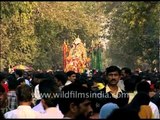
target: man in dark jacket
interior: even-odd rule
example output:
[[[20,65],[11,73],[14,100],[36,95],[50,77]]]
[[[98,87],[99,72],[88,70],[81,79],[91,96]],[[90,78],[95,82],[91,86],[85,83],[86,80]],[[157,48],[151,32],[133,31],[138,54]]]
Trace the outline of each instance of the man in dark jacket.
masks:
[[[120,89],[117,85],[121,77],[121,72],[120,68],[119,68],[116,66],[111,66],[107,68],[106,69],[106,79],[108,82],[108,84],[99,92],[103,95],[102,98],[100,98],[98,102],[99,102],[100,106],[100,107],[105,104],[111,102],[115,103],[120,107],[122,107],[126,105],[127,103],[128,105],[129,96],[125,91]]]

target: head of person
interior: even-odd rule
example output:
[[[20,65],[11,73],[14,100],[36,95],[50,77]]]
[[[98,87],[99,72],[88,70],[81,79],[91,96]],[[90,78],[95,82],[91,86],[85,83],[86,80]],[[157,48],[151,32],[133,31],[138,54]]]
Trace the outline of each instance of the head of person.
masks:
[[[123,67],[121,70],[122,79],[124,79],[128,77],[132,74],[131,71],[131,69],[127,67]]]
[[[79,84],[73,83],[69,85],[62,88],[62,94],[61,98],[58,103],[59,104],[59,108],[64,115],[65,116],[69,117],[73,119],[82,119],[89,118],[91,114],[93,111],[92,112],[91,102],[89,98],[86,96],[89,95],[90,90],[87,88]]]
[[[72,82],[75,82],[76,78],[76,73],[73,71],[69,71],[65,74],[67,75],[67,79]]]
[[[24,85],[25,83],[25,79],[24,78],[20,78],[18,81],[18,87],[20,85]]]
[[[62,72],[56,72],[54,76],[55,81],[58,86],[59,87],[65,85],[65,84],[67,80],[67,79],[66,75]]]
[[[11,75],[7,77],[8,82],[7,80],[9,90],[16,90],[17,86],[18,86],[18,82],[14,76]]]
[[[28,103],[26,104],[31,105],[32,101],[32,89],[29,85],[25,84],[18,86],[16,90],[16,93],[18,101],[20,105],[24,103]]]
[[[150,88],[150,84],[146,81],[142,81],[138,83],[136,87],[138,94],[140,92],[144,92],[148,94],[149,94]]]
[[[24,71],[20,69],[17,69],[16,68],[15,73],[16,78],[22,77],[24,72]]]
[[[113,112],[105,119],[108,120],[122,120],[120,119],[125,120],[140,120],[140,118],[137,112],[134,111],[134,110],[122,108],[117,109],[113,110]]]
[[[103,105],[100,110],[99,117],[101,119],[106,119],[113,111],[114,110],[119,108],[117,104],[113,103],[107,103]]]
[[[5,81],[6,76],[4,72],[0,72],[0,84],[3,84]]]
[[[117,84],[119,81],[121,77],[121,71],[119,67],[115,66],[111,66],[107,68],[106,69],[106,77],[108,81],[108,85],[113,85],[111,86],[116,85],[117,85]]]
[[[57,99],[58,100],[54,95],[59,94],[59,92],[60,92],[58,87],[54,80],[47,78],[46,79],[41,82],[40,82],[39,86],[39,90],[42,100],[41,99],[42,103],[42,104],[45,110],[46,109],[49,107],[56,107],[57,103]]]

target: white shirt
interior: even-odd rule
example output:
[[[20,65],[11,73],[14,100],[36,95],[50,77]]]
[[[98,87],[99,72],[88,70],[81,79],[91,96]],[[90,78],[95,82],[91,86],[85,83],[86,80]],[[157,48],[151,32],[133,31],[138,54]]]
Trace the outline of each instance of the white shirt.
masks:
[[[40,100],[41,98],[39,90],[39,84],[35,86],[34,93],[34,97],[37,99],[35,100]]]
[[[65,84],[65,86],[71,84],[72,82],[68,80],[67,81]]]
[[[123,80],[119,80],[118,84],[116,85],[119,87],[123,90],[125,90],[124,81]]]
[[[113,95],[111,96],[116,99],[118,98],[118,93],[122,92],[122,90],[121,90],[119,86],[118,89],[118,90],[116,94],[111,93],[111,89],[110,89],[108,85],[106,85],[106,93],[109,92]]]
[[[158,107],[152,102],[150,100],[149,105],[151,108],[154,120],[155,119],[159,119],[160,118],[159,111]]]
[[[32,109],[36,111],[41,113],[45,113],[46,112],[43,107],[41,101],[39,101],[41,102],[32,108]]]
[[[62,85],[63,86],[59,86],[59,90],[61,91],[64,86]]]
[[[30,83],[29,80],[25,79],[25,84],[29,85],[30,87]]]
[[[129,98],[128,104],[129,103],[130,103],[137,93],[137,91],[133,91],[135,92],[130,93],[132,92],[128,92]]]
[[[5,118],[37,118],[40,114],[32,109],[30,106],[25,105],[22,105],[18,106],[18,108],[14,110],[12,110],[8,112],[7,111],[4,115]]]
[[[39,118],[43,118],[41,119],[46,118],[59,118],[60,119],[61,118],[62,120],[63,116],[63,115],[59,109],[56,108],[58,107],[50,107],[48,108],[47,108],[45,113],[40,115]]]
[[[43,106],[41,100],[40,103],[32,108],[34,110],[42,114],[45,114],[46,112],[46,111]],[[61,119],[63,116],[63,115],[59,109],[59,107],[57,103],[56,110],[54,111],[58,111],[60,112],[56,112],[60,114],[61,117],[62,115]]]

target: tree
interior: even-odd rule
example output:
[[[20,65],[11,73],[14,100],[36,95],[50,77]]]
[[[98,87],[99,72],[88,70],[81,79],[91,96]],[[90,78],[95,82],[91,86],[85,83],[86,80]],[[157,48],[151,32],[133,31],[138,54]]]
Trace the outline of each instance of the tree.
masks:
[[[13,65],[20,64],[31,65],[38,69],[38,68],[43,69],[47,69],[52,67],[53,65],[62,63],[62,53],[61,48],[64,40],[71,44],[75,38],[79,35],[83,42],[86,42],[86,47],[90,46],[91,40],[96,40],[98,37],[98,33],[100,28],[99,24],[100,22],[98,18],[103,14],[103,9],[104,3],[102,2],[42,2],[11,2],[5,1],[7,2],[1,2],[1,27],[0,29],[2,41],[1,44],[1,62],[2,68],[7,67],[10,65],[15,66]]]
[[[158,58],[158,51],[156,44],[158,39],[159,23],[159,2],[117,2],[119,3],[115,3],[112,9],[109,13],[111,17],[110,16],[109,26],[105,26],[110,28],[109,29],[109,33],[110,33],[108,37],[110,40],[110,47],[109,51],[110,55],[109,55],[112,59],[112,64],[117,64],[120,66],[127,66],[133,68],[139,65],[144,61],[147,60],[147,62],[151,65],[154,60]],[[140,63],[137,62],[140,60]]]
[[[1,33],[2,39],[1,46],[2,50],[1,55],[1,62],[3,66],[3,67],[7,67],[10,65],[15,66],[13,65],[20,64],[28,64],[32,65],[32,62],[36,53],[36,39],[34,35],[34,29],[32,20],[33,10],[36,5],[35,3],[29,2],[1,2],[1,18],[2,16],[1,24],[1,28],[0,30],[3,32]]]

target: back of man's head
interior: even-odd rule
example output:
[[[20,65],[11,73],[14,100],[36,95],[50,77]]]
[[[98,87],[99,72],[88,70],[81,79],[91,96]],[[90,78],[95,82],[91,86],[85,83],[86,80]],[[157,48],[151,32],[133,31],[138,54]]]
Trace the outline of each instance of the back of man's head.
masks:
[[[67,77],[64,73],[60,72],[56,72],[54,77],[55,77],[59,80],[57,81],[61,81],[64,86],[67,80]]]
[[[136,87],[137,88],[137,92],[144,92],[148,94],[150,90],[150,84],[146,81],[142,81],[138,83]]]
[[[16,90],[16,94],[19,102],[31,102],[32,98],[32,90],[30,86],[25,84],[18,86]]]
[[[18,86],[18,82],[14,76],[11,75],[7,77],[8,82],[8,86],[9,90],[16,90],[17,86]]]
[[[20,77],[22,77],[24,72],[24,71],[20,69],[16,69],[15,72],[15,74],[19,76]]]
[[[47,79],[49,78],[46,79],[41,82],[40,81],[39,88],[40,94],[42,99],[44,99],[46,104],[47,104],[48,107],[56,107],[57,103],[57,98],[54,97],[55,94],[59,94],[60,91],[59,91],[58,87],[55,82],[51,79]]]

